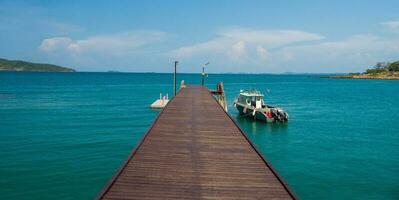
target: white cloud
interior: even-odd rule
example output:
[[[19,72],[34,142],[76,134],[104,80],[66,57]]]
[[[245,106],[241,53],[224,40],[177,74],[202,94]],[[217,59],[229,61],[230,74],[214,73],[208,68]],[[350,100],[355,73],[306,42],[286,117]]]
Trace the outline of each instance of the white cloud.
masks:
[[[217,33],[217,37],[209,41],[181,47],[170,52],[173,57],[178,59],[189,58],[195,55],[201,55],[205,53],[219,53],[228,55],[229,59],[236,60],[240,57],[244,58],[250,53],[247,51],[259,51],[282,46],[299,42],[314,41],[320,40],[324,38],[323,36],[313,33],[293,30],[263,30],[243,28],[234,28],[221,31]],[[264,51],[263,52],[260,57],[264,57]]]
[[[239,59],[246,56],[246,44],[245,42],[241,40],[231,46],[230,50],[227,53],[228,56],[233,60]]]
[[[218,38],[209,41],[192,45],[188,46],[184,46],[170,52],[171,55],[179,59],[181,58],[190,57],[196,54],[207,52],[209,53],[220,52],[226,49],[226,46],[229,45],[231,46],[230,41],[229,41],[224,38]]]
[[[265,60],[269,59],[271,55],[269,51],[262,46],[260,45],[259,44],[256,48],[256,50],[257,54],[260,59]]]
[[[285,47],[278,51],[274,52],[274,60],[283,66],[290,66],[294,69],[295,65],[301,66],[301,71],[316,72],[361,71],[378,61],[385,61],[390,58],[396,58],[399,53],[399,38],[393,37],[388,38],[371,35],[355,35],[343,40],[337,41],[328,41],[315,44],[293,46]]]
[[[60,52],[61,53],[67,53],[76,55],[83,54],[93,54],[120,55],[125,55],[135,50],[140,47],[155,43],[163,40],[166,34],[164,32],[154,31],[132,31],[130,32],[126,32],[107,35],[103,35],[91,36],[84,39],[74,39],[67,37],[55,37],[44,39],[39,47],[39,49],[45,52],[52,53]]]
[[[389,22],[384,22],[380,24],[384,26],[386,27],[392,31],[397,32],[399,32],[399,21],[387,21]]]
[[[75,39],[68,37],[54,37],[43,40],[39,49],[54,58],[57,54],[64,59],[66,53],[80,65],[95,65],[99,63],[104,66],[120,62],[122,66],[129,66],[133,60],[138,60],[150,67],[158,65],[162,62],[167,63],[175,59],[182,61],[182,70],[189,72],[197,71],[197,66],[204,62],[209,61],[213,64],[209,67],[214,72],[284,72],[288,71],[295,72],[349,72],[362,71],[377,62],[397,60],[399,53],[399,35],[395,34],[376,35],[370,34],[360,34],[337,40],[329,40],[318,34],[296,30],[267,30],[240,28],[232,28],[216,32],[215,36],[210,40],[173,49],[161,42],[165,40],[166,33],[157,31],[135,31],[104,35],[98,35],[80,39]],[[396,23],[385,22],[385,26],[394,28]],[[111,56],[119,56],[116,62]]]
[[[213,61],[214,71],[257,72],[283,72],[287,71],[300,72],[349,72],[362,71],[377,62],[395,60],[399,59],[399,38],[396,34],[392,35],[386,35],[358,34],[336,41],[328,40],[318,34],[295,30],[260,30],[240,28],[236,28],[218,32],[214,38],[208,41],[187,46],[182,47],[174,50],[171,53],[175,58],[189,62],[193,60],[207,59]],[[399,21],[383,22],[382,24],[388,27],[392,30],[399,30]]]
[[[310,42],[316,42],[324,39],[324,37],[318,34],[295,30],[269,30],[242,28],[232,28],[219,31],[213,39],[200,43],[184,46],[170,51],[168,55],[174,59],[180,60],[186,63],[195,64],[193,61],[204,60],[212,60],[214,71],[257,71],[261,67],[270,66],[273,61],[274,53],[285,46],[297,45]],[[289,56],[287,52],[287,60]],[[254,65],[257,69],[253,68]]]
[[[261,44],[271,47],[279,46],[291,43],[298,42],[309,41],[320,40],[324,38],[323,36],[317,34],[294,30],[261,30],[241,28],[237,28],[222,32],[221,35],[223,37],[230,38],[233,40],[239,39],[246,42],[250,43],[254,43]]]
[[[50,52],[55,51],[62,50],[69,47],[73,42],[73,40],[69,38],[65,37],[53,37],[55,38],[50,38],[43,40],[39,48],[40,49],[43,51]]]

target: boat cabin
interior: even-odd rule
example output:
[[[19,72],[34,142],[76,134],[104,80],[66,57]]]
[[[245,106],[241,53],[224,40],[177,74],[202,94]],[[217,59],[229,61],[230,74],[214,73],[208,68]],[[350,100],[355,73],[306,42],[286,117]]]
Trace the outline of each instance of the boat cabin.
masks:
[[[253,91],[247,91],[241,90],[238,98],[238,102],[252,106],[256,108],[262,108],[264,104],[263,98],[265,96],[259,92],[255,90]]]

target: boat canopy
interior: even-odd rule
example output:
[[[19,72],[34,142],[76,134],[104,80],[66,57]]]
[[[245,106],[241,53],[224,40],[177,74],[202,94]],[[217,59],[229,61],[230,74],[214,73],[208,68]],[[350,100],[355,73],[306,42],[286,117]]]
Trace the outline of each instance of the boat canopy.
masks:
[[[240,95],[250,97],[263,97],[264,95],[258,91],[256,90],[240,90]]]

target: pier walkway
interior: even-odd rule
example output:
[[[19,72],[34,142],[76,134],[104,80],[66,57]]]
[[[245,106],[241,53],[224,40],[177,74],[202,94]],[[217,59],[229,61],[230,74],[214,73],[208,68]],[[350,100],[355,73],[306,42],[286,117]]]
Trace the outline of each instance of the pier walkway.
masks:
[[[98,199],[296,199],[294,195],[268,163],[259,153],[243,133],[212,96],[208,89],[200,86],[190,86],[182,88],[176,97],[172,99],[162,111],[142,140],[133,151],[121,168],[99,194]]]

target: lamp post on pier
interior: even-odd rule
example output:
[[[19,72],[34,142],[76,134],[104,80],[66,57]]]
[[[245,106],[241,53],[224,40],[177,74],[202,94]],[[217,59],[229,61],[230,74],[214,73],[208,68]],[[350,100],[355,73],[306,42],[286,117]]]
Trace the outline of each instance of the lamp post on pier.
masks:
[[[201,85],[204,86],[205,82],[205,75],[206,77],[205,71],[205,67],[211,63],[208,62],[206,63],[202,66],[202,76]]]
[[[177,67],[178,61],[175,61],[174,70],[174,96],[176,96],[176,77]]]

